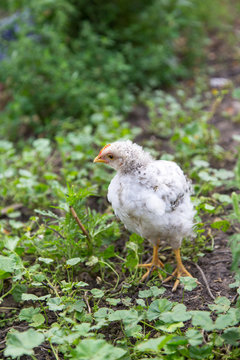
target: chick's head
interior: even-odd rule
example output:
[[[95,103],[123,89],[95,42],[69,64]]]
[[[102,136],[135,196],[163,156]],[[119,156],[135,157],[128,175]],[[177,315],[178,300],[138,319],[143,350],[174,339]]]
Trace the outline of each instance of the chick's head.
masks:
[[[105,163],[116,170],[120,170],[127,173],[128,172],[133,171],[140,167],[145,165],[152,160],[151,156],[147,153],[143,151],[142,147],[136,144],[134,144],[129,140],[127,141],[118,141],[107,145],[102,148],[98,155],[94,160],[94,162],[100,162]]]
[[[121,154],[119,154],[118,149],[114,146],[114,142],[113,144],[108,144],[103,147],[100,151],[98,155],[94,160],[94,162],[101,162],[107,164],[116,170],[118,170],[121,166],[123,160]]]

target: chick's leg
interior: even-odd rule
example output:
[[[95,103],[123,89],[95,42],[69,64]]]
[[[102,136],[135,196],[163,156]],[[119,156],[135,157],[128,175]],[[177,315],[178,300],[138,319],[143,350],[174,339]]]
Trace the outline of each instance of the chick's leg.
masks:
[[[145,264],[139,264],[138,267],[146,268],[147,269],[146,273],[142,276],[141,280],[144,281],[150,275],[153,270],[161,268],[164,268],[164,264],[161,261],[158,256],[158,253],[159,245],[154,245],[153,248],[153,255],[152,262]],[[158,273],[159,277],[162,281],[162,277],[160,273],[159,274]]]
[[[163,281],[164,283],[167,282],[173,278],[176,278],[172,291],[176,291],[177,288],[179,284],[180,280],[179,278],[184,276],[188,276],[192,277],[192,276],[186,269],[183,264],[181,259],[180,248],[179,249],[173,250],[176,258],[177,266],[173,273]]]

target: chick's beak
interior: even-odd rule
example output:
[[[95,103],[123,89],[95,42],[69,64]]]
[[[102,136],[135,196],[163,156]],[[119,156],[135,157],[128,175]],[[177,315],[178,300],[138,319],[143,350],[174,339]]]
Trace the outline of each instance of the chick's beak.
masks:
[[[94,162],[93,160],[94,163],[98,162],[101,163],[99,162],[106,163],[107,163],[107,161],[103,159],[98,155],[99,156],[95,157]]]

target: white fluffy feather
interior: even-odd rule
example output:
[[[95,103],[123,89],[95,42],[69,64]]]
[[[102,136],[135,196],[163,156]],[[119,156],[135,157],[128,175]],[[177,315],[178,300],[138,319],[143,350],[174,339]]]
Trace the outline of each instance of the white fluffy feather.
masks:
[[[130,141],[122,142],[118,141],[109,145],[105,151],[114,155],[114,160],[109,165],[113,167],[117,170],[117,174],[112,180],[108,189],[108,200],[111,203],[115,213],[124,224],[127,229],[138,234],[147,239],[155,246],[161,240],[167,241],[174,249],[180,248],[183,237],[191,235],[193,226],[193,220],[195,212],[190,198],[191,192],[191,185],[180,168],[175,162],[159,160],[155,160],[137,144],[134,144]]]

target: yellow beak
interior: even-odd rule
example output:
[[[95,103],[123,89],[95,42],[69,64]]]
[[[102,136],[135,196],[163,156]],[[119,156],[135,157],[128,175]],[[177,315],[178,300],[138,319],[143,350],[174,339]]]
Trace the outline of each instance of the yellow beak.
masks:
[[[93,162],[96,163],[97,162],[102,163],[100,162],[105,163],[106,163],[106,160],[102,159],[98,156],[96,157],[95,158]]]

